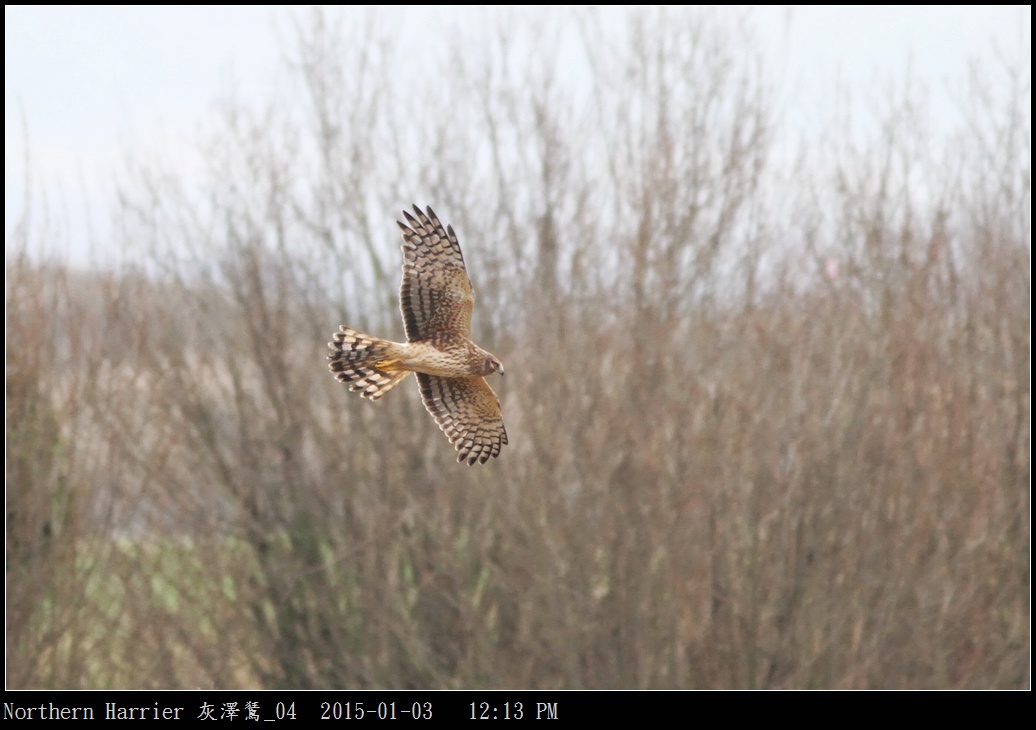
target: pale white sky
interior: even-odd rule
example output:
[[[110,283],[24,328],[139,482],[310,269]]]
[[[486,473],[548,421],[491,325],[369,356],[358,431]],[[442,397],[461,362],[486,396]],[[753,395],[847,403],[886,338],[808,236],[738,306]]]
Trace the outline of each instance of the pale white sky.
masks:
[[[147,158],[189,143],[215,103],[232,89],[238,97],[262,103],[271,98],[294,19],[307,12],[298,6],[134,7],[5,7],[5,233],[9,233],[22,208],[27,141],[35,186],[67,201],[87,196],[93,217],[109,214],[95,209],[111,199],[114,176],[127,157]],[[717,10],[748,15],[772,64],[785,103],[819,104],[839,84],[864,91],[901,76],[909,65],[914,77],[949,99],[952,84],[963,79],[971,58],[993,59],[996,49],[1009,58],[1029,56],[1031,45],[1031,6],[798,7]],[[420,8],[383,8],[402,34],[430,21],[445,27],[472,22],[470,11]],[[531,8],[506,12],[551,13],[551,9]],[[364,10],[337,8],[328,13],[359,14]],[[414,53],[422,52],[422,44],[413,44]]]

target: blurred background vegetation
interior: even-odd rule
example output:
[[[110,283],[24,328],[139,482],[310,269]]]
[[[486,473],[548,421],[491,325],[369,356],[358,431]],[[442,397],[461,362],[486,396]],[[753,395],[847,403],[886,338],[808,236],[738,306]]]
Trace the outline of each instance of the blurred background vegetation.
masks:
[[[7,687],[17,688],[1014,688],[1029,687],[1031,177],[1030,64],[998,60],[960,81],[958,130],[941,141],[930,136],[924,95],[906,81],[868,109],[876,135],[853,134],[850,116],[831,118],[824,134],[791,147],[749,28],[703,13],[631,13],[627,44],[608,43],[590,11],[565,30],[581,38],[579,95],[565,81],[555,30],[524,22],[446,44],[441,66],[416,79],[395,76],[390,28],[333,24],[317,11],[296,26],[286,62],[298,104],[224,102],[198,141],[207,166],[187,179],[172,160],[133,162],[113,206],[120,265],[86,272],[47,255],[62,228],[27,212],[8,232],[6,266]],[[509,376],[497,381],[511,442],[497,461],[480,468],[463,467],[409,386],[372,405],[349,393],[326,372],[326,343],[340,322],[400,340],[398,232],[392,222],[409,203],[429,204],[458,231],[477,290],[474,338],[503,359]]]

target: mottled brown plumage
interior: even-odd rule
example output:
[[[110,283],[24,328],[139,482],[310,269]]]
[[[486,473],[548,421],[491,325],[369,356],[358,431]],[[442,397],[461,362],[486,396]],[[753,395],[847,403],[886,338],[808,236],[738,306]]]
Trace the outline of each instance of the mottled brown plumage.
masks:
[[[414,205],[415,216],[404,210],[407,223],[397,222],[403,232],[403,274],[400,292],[400,304],[408,343],[397,343],[373,337],[344,326],[334,336],[329,367],[339,381],[352,384],[349,389],[375,401],[415,371],[424,404],[459,453],[458,461],[473,465],[497,456],[507,439],[497,396],[483,377],[497,371],[503,376],[503,366],[496,357],[474,344],[470,338],[474,294],[453,227],[444,228],[430,207],[423,211]]]

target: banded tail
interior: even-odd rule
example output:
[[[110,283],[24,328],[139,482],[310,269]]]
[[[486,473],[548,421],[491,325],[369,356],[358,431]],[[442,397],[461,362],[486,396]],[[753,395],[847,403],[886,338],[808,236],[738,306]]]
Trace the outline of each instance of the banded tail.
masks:
[[[399,369],[398,361],[392,358],[393,343],[357,331],[342,325],[339,332],[334,333],[334,341],[327,344],[334,351],[328,356],[329,368],[339,382],[351,383],[350,390],[359,393],[362,397],[377,400],[409,375],[411,371]]]

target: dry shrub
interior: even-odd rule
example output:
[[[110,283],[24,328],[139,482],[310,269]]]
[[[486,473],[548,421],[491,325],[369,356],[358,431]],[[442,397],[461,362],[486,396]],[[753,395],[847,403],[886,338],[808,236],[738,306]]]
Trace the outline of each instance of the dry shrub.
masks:
[[[258,111],[231,102],[207,134],[205,191],[188,192],[173,172],[143,165],[129,174],[118,214],[133,265],[117,273],[80,275],[21,256],[7,258],[8,578],[8,685],[21,687],[656,688],[761,687],[1020,687],[1028,685],[1030,298],[1028,123],[1028,77],[1018,77],[1008,100],[977,98],[966,128],[979,136],[951,175],[940,162],[917,158],[915,116],[894,103],[879,138],[856,149],[833,132],[829,160],[786,189],[793,215],[774,213],[765,196],[781,175],[768,164],[775,124],[747,25],[728,27],[712,16],[673,10],[632,15],[627,38],[609,39],[591,13],[580,17],[590,91],[573,99],[558,78],[557,36],[517,23],[487,46],[456,41],[445,90],[398,79],[399,56],[378,23],[337,31],[318,14],[299,28],[294,68],[307,113],[300,124],[281,105]],[[512,445],[481,469],[460,467],[410,386],[373,405],[348,393],[326,373],[324,343],[340,322],[397,338],[398,245],[388,215],[409,202],[429,202],[459,231],[478,292],[476,338],[504,358],[509,375],[499,383]],[[538,61],[515,73],[515,55]]]

